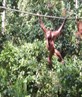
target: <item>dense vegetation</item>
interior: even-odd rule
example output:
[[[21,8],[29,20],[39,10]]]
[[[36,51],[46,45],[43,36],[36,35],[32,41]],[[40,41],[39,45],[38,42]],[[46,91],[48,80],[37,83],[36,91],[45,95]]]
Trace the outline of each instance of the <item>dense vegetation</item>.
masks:
[[[78,45],[76,39],[75,34],[77,30],[76,21],[75,19],[71,20],[67,20],[63,30],[62,29],[62,34],[57,40],[55,45],[56,47],[61,53],[64,58],[65,62],[65,65],[63,65],[59,62],[55,56],[53,56],[52,60],[53,64],[53,68],[49,69],[47,66],[47,60],[48,52],[46,48],[45,43],[43,32],[39,26],[38,17],[31,15],[27,15],[23,13],[14,12],[7,10],[6,11],[6,26],[5,35],[0,34],[0,93],[1,97],[82,97],[82,40]],[[8,7],[17,9],[28,12],[39,13],[47,15],[62,16],[63,16],[62,10],[62,6],[60,2],[60,0],[51,0],[49,3],[49,0],[7,0],[6,5]],[[75,10],[74,0],[63,0],[65,4],[64,6],[67,11],[66,10],[66,15],[70,17],[74,17],[77,12],[79,18],[82,16],[82,1],[80,0],[78,4],[79,6],[78,10]],[[54,29],[57,29],[62,22],[62,20],[60,19],[43,18],[44,24],[45,22],[46,27],[50,27]],[[0,33],[1,31],[1,16],[0,18]],[[0,0],[0,5],[2,2],[2,0]]]

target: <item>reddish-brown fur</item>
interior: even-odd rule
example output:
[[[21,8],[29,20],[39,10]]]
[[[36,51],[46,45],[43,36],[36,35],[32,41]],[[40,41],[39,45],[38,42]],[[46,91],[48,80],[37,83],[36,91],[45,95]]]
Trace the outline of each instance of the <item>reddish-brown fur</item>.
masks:
[[[53,55],[56,55],[61,62],[64,63],[64,61],[60,53],[54,46],[54,42],[56,39],[61,33],[61,31],[64,25],[66,19],[64,19],[64,20],[60,27],[58,27],[60,28],[54,31],[51,30],[46,28],[40,16],[39,22],[40,20],[40,25],[42,29],[44,32],[45,37],[46,41],[46,46],[49,51],[48,62],[52,67],[52,61],[51,60]]]
[[[77,20],[77,29],[78,31],[76,33],[76,37],[80,39],[82,39],[82,21]]]

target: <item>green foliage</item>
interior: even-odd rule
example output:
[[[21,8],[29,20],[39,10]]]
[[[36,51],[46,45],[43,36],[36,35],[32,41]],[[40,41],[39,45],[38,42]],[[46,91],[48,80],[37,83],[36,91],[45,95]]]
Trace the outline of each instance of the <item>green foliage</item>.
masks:
[[[28,88],[31,84],[29,83],[35,83],[36,79],[35,77],[38,75],[36,75],[37,69],[38,66],[40,70],[40,68],[41,64],[45,62],[42,60],[45,60],[45,56],[47,52],[46,51],[44,48],[44,42],[39,42],[37,39],[33,44],[29,43],[27,44],[26,42],[25,44],[18,47],[14,45],[13,47],[13,44],[10,42],[6,43],[4,46],[4,50],[1,52],[0,57],[1,72],[0,76],[2,77],[0,81],[2,85],[3,84],[4,82],[5,81],[6,81],[5,85],[3,85],[2,86],[0,91],[4,91],[1,93],[4,95],[11,95],[8,97],[12,97],[10,96],[14,95],[14,91],[17,97],[22,97],[23,93],[21,96],[21,91],[25,92],[23,91],[25,90],[21,90],[22,85],[22,83],[24,87],[24,83],[26,79],[27,84],[25,85],[29,85]],[[2,88],[3,86],[6,88]],[[21,80],[22,82],[19,81]],[[28,86],[25,86],[25,88],[26,87]],[[19,86],[20,84],[20,88]],[[18,92],[19,90],[19,94]],[[31,88],[32,90],[32,87]]]
[[[39,25],[38,18],[34,16],[30,15],[26,15],[22,13],[14,12],[13,12],[6,10],[6,30],[5,35],[0,37],[0,95],[3,97],[82,97],[82,41],[78,44],[75,36],[76,30],[77,32],[76,20],[67,20],[63,29],[62,28],[62,33],[60,37],[56,40],[55,44],[56,48],[60,51],[65,61],[65,65],[62,65],[54,55],[52,59],[53,67],[51,70],[48,66],[47,60],[48,52],[45,45],[44,36],[42,30]],[[62,6],[61,5],[60,0],[50,0],[52,1],[46,0],[7,0],[7,7],[15,8],[24,11],[36,13],[40,13],[46,15],[52,15],[61,16],[61,10]],[[46,27],[51,27],[49,28],[57,29],[62,22],[62,20],[58,19],[43,18],[44,23]],[[76,15],[76,12],[73,0],[64,0],[65,6],[67,10],[67,14],[68,16],[73,13],[72,17]],[[78,16],[82,16],[82,3],[77,10]],[[1,23],[1,16],[0,18],[0,25]],[[81,1],[82,0],[80,0],[79,5]],[[1,29],[1,24],[0,27]]]
[[[66,97],[70,96],[71,97],[75,97],[76,94],[78,97],[81,97],[82,95],[80,94],[82,94],[81,90],[82,90],[81,86],[82,88],[82,77],[81,72],[82,62],[78,59],[70,59],[69,62],[70,63],[68,63],[64,66],[62,66],[56,67],[57,72],[60,79],[60,82],[62,86],[62,88],[60,92],[60,95],[61,93],[62,97]]]

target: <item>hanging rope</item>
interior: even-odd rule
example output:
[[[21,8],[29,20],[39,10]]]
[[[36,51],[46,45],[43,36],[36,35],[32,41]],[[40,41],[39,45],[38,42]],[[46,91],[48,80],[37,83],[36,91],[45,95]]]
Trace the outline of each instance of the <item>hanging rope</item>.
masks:
[[[15,9],[8,8],[6,7],[0,6],[0,8],[4,9],[5,10],[9,10],[15,12],[23,13],[27,15],[39,16],[47,18],[55,18],[60,19],[64,19],[66,17],[60,17],[47,15],[39,14],[37,12],[37,14],[29,12],[19,10]],[[66,18],[69,19],[76,19],[76,17],[68,17],[70,18]],[[78,17],[81,18],[82,20],[82,17]],[[70,14],[70,16],[71,16],[71,15]]]
[[[8,8],[6,7],[0,6],[0,8],[7,10],[9,10],[15,12],[23,13],[29,15],[27,14],[31,15],[44,17],[49,18],[55,18],[64,19],[64,17],[51,16],[47,15],[37,14],[29,12],[19,10],[15,9]]]

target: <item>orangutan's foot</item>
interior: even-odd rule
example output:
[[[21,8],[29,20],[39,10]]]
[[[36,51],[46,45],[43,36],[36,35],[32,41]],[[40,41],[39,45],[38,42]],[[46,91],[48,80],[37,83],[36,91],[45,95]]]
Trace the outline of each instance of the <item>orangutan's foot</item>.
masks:
[[[64,65],[65,65],[65,61],[63,60],[60,62]]]
[[[48,65],[47,63],[48,68],[52,69],[50,68],[52,68],[52,63],[50,59],[48,58],[47,57]]]

